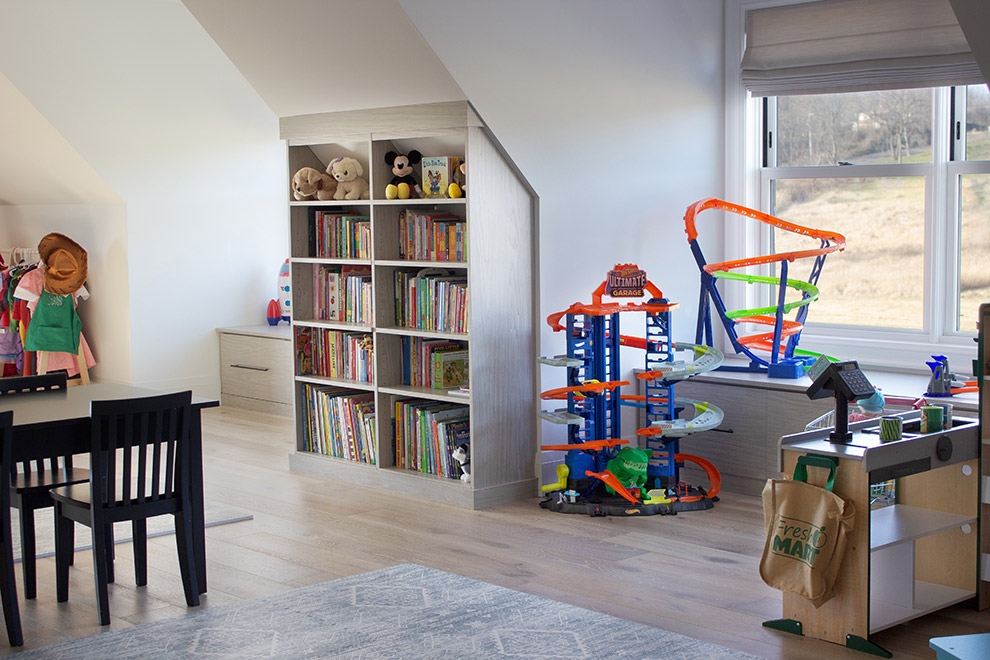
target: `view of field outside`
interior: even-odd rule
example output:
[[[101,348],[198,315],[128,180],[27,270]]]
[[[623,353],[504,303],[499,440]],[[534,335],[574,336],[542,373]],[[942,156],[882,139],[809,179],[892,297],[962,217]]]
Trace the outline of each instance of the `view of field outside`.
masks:
[[[802,226],[841,233],[847,240],[846,250],[828,257],[819,282],[822,297],[812,305],[807,321],[911,329],[923,329],[925,194],[924,176],[890,176],[881,178],[777,179],[774,189],[774,215]],[[820,96],[779,97],[778,102],[778,165],[783,167],[816,165],[920,163],[931,162],[932,93],[929,89]],[[990,301],[990,174],[970,174],[959,177],[960,195],[959,330],[974,332],[979,303]],[[970,86],[967,119],[967,160],[990,160],[990,97],[986,85]],[[774,231],[775,253],[817,247],[817,240],[778,230]],[[807,279],[811,266],[811,259],[790,265],[790,277]]]
[[[820,299],[811,306],[808,321],[854,325],[923,329],[924,221],[924,181],[922,177],[875,179],[783,180],[777,182],[777,216],[801,226],[840,233],[846,238],[846,250],[828,255],[819,281]],[[817,240],[778,230],[775,234],[776,253],[817,247]],[[812,259],[790,265],[789,271],[791,278],[808,279]],[[781,200],[803,200],[787,203]]]

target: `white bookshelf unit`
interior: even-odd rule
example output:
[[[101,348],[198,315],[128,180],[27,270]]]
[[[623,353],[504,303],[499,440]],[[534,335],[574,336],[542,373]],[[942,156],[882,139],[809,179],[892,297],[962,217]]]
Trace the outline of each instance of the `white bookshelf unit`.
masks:
[[[294,343],[294,378],[296,449],[289,459],[292,470],[472,509],[535,496],[538,491],[535,472],[538,333],[538,198],[467,101],[284,117],[280,122],[281,137],[287,141],[292,320]],[[436,474],[439,470],[398,467],[395,438],[396,402],[462,407],[470,421],[470,482]],[[375,430],[359,457],[333,457],[309,450],[306,391],[313,385],[351,390],[359,400],[374,402]],[[397,319],[396,273],[424,274],[424,269],[443,269],[450,279],[467,287],[466,326],[455,332],[408,327]],[[467,163],[466,194],[460,198],[386,199],[385,190],[393,175],[384,157],[389,150],[404,154],[417,149],[424,157],[455,156]],[[414,339],[457,341],[469,354],[470,393],[404,384],[403,344]],[[403,258],[399,251],[400,219],[406,212],[434,212],[463,220],[464,259],[455,261]],[[363,166],[371,197],[367,200],[294,201],[289,183],[296,170],[307,165],[323,172],[332,159],[353,156]],[[300,371],[298,333],[334,333],[335,340],[372,347],[368,371],[329,375]],[[369,298],[361,318],[322,319],[313,277],[323,269],[367,272]],[[371,249],[355,258],[318,257],[313,249],[312,227],[317,211],[367,217]]]

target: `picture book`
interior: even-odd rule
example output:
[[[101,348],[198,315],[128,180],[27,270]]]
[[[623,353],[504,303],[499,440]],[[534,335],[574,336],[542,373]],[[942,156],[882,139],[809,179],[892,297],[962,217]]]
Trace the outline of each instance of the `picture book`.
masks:
[[[313,350],[311,332],[311,328],[305,327],[297,327],[295,338],[296,360],[296,375],[310,375],[314,373],[313,360]]]
[[[453,179],[454,172],[460,164],[460,158],[452,156],[441,156],[437,157],[423,157],[422,164],[424,198],[444,198],[448,196],[448,188]]]
[[[433,364],[433,376],[431,385],[435,388],[446,389],[457,388],[468,381],[468,370],[469,358],[467,349],[454,351],[436,353],[432,356]]]

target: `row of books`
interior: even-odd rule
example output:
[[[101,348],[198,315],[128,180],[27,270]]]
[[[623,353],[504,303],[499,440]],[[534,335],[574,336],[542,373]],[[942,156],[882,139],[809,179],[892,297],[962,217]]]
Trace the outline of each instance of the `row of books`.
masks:
[[[327,211],[316,210],[310,225],[310,255],[319,258],[336,258],[371,259],[371,232],[369,216]]]
[[[450,454],[457,446],[470,442],[470,427],[469,410],[467,406],[437,402],[398,399],[395,403],[395,466],[457,480],[460,474],[457,462]]]
[[[464,274],[452,275],[441,269],[425,269],[417,273],[398,270],[394,273],[395,301],[395,321],[397,326],[431,331],[463,333],[468,329],[468,296],[467,278]]]
[[[468,383],[469,367],[469,351],[466,343],[460,341],[402,336],[401,341],[402,367],[402,381],[404,385],[442,389],[457,388]]]
[[[399,218],[399,252],[402,259],[437,261],[465,261],[466,253],[466,222],[458,216],[435,211],[419,211],[407,208]]]
[[[313,278],[314,319],[371,325],[373,320],[372,285],[370,268],[363,266],[348,265],[340,266],[328,266],[320,265],[313,268]]]
[[[303,431],[303,450],[315,453],[373,465],[377,463],[375,402],[373,393],[348,391],[333,387],[304,384],[303,409],[305,424]]]
[[[373,336],[365,333],[350,333],[338,330],[300,326],[295,327],[296,375],[306,375],[373,383]]]

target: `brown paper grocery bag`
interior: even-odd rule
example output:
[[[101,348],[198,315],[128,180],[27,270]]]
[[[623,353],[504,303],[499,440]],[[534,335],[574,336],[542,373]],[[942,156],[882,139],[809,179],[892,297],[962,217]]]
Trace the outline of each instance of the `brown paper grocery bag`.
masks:
[[[817,608],[832,597],[845,549],[847,536],[854,526],[855,507],[831,491],[837,462],[831,457],[812,455],[799,457],[794,480],[769,479],[763,491],[763,497],[766,540],[759,571],[762,579],[774,588],[806,598]],[[830,468],[829,478],[824,488],[807,482],[807,465]]]

